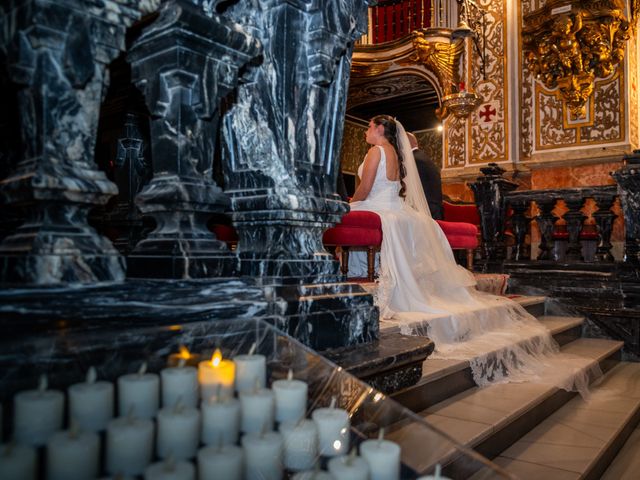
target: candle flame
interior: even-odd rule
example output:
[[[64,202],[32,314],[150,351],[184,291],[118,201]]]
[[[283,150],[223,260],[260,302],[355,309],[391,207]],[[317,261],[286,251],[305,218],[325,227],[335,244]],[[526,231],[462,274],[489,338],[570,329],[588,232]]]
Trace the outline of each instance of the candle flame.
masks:
[[[191,355],[187,347],[183,345],[180,345],[179,348],[179,357],[187,360],[190,359]]]
[[[211,362],[214,367],[218,367],[219,366],[222,359],[222,354],[220,350],[221,349],[216,349],[212,356],[211,361]]]

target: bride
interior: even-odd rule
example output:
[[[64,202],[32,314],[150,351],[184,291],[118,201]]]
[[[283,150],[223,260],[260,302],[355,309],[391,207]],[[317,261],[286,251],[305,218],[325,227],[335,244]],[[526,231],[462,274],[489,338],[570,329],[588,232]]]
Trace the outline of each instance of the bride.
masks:
[[[440,226],[431,217],[408,138],[401,124],[389,115],[379,115],[370,120],[365,140],[372,145],[358,171],[361,181],[351,200],[351,210],[373,211],[380,216],[383,234],[379,260],[376,299],[382,321],[397,324],[402,333],[428,336],[434,341],[436,348],[434,355],[443,358],[469,360],[476,383],[480,385],[497,382],[543,379],[568,390],[587,391],[588,375],[584,368],[584,360],[563,355],[562,362],[567,368],[559,369],[552,360],[559,350],[549,331],[517,303],[509,299],[477,291],[473,274],[456,263],[450,246]],[[366,276],[366,257],[355,251],[349,266],[350,276]]]

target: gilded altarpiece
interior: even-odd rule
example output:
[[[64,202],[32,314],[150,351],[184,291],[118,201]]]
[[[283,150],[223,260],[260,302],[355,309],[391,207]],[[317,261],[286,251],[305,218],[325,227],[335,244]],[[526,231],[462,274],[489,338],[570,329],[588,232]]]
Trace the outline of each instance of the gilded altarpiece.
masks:
[[[345,121],[342,147],[340,161],[341,168],[344,172],[355,174],[359,165],[363,160],[368,150],[369,146],[365,141],[365,133],[368,128],[349,121]]]
[[[561,150],[572,147],[584,147],[623,143],[627,138],[626,126],[627,122],[625,98],[629,95],[630,121],[630,138],[637,138],[638,122],[637,61],[638,51],[633,42],[627,42],[628,48],[627,52],[629,79],[631,88],[627,89],[624,63],[619,64],[610,75],[604,78],[596,78],[593,82],[593,92],[588,98],[580,115],[573,114],[559,88],[548,89],[535,76],[522,53],[520,71],[521,80],[520,97],[520,160],[527,160],[537,153],[543,154],[552,150]],[[525,16],[538,9],[544,7],[547,2],[539,0],[523,0],[520,4],[519,18],[520,28],[520,51],[523,52],[522,37]]]

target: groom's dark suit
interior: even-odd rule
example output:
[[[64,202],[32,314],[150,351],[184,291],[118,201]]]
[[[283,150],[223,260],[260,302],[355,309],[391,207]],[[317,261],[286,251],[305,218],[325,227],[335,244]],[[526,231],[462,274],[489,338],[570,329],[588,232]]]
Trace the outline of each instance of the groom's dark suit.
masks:
[[[413,153],[420,178],[432,217],[439,220],[443,220],[442,193],[441,176],[440,171],[435,163],[427,157],[426,153],[419,149],[414,149]]]

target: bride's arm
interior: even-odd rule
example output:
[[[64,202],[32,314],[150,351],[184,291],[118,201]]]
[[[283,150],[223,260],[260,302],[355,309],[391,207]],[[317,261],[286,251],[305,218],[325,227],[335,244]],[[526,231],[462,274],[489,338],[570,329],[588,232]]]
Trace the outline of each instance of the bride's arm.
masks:
[[[363,170],[360,183],[353,196],[350,202],[365,200],[368,196],[374,183],[379,162],[381,157],[379,148],[375,147],[369,148],[369,150],[365,158],[364,163]]]

